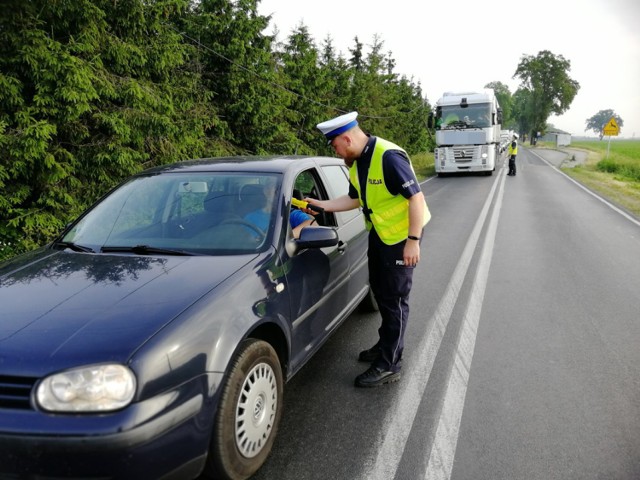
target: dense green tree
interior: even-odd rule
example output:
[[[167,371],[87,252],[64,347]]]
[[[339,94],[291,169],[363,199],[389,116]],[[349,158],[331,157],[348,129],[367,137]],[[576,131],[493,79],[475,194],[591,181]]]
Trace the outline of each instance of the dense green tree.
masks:
[[[426,127],[426,119],[431,108],[422,93],[420,84],[415,83],[403,75],[394,85],[394,96],[397,107],[395,121],[390,123],[396,127],[392,133],[380,133],[381,137],[388,134],[388,138],[406,149],[410,154],[429,151],[433,151],[433,142]]]
[[[304,154],[314,154],[319,143],[322,139],[318,135],[314,125],[324,120],[323,115],[326,109],[324,102],[329,94],[328,88],[331,84],[327,79],[327,71],[323,71],[320,66],[319,53],[307,28],[304,24],[300,24],[289,36],[282,55],[283,71],[287,89],[292,92],[292,100],[288,112],[288,119],[297,139],[295,150],[289,153]]]
[[[364,46],[359,40],[357,35],[354,39],[354,45],[353,49],[348,49],[351,56],[349,59],[349,62],[353,70],[357,72],[364,70]]]
[[[342,54],[335,49],[332,38],[328,35],[322,43],[319,60],[320,75],[321,73],[324,83],[324,97],[318,99],[324,107],[320,115],[319,121],[323,121],[333,116],[352,110],[350,99],[352,86],[353,73],[350,64]],[[317,153],[332,156],[334,153],[331,147],[326,144],[322,137],[317,136],[311,145]]]
[[[585,131],[591,130],[598,135],[601,141],[603,137],[603,130],[604,126],[608,123],[611,118],[615,118],[618,127],[622,128],[624,123],[622,118],[618,115],[611,109],[607,109],[605,110],[601,110],[590,118],[586,119],[586,126]]]
[[[278,75],[272,50],[273,38],[263,33],[270,19],[257,14],[257,0],[203,0],[196,3],[193,15],[185,25],[191,39],[199,46],[197,60],[205,78],[206,85],[213,97],[212,101],[225,122],[209,132],[212,137],[226,142],[232,151],[238,153],[264,154],[269,152],[284,153],[291,151],[294,139],[285,122],[285,110],[291,99],[284,89],[277,87],[284,82]]]
[[[366,95],[363,111],[371,117],[367,123],[368,128],[375,134],[395,142],[410,152],[426,151],[428,147],[427,134],[425,122],[425,113],[428,109],[420,87],[404,76],[399,76],[395,71],[395,61],[390,51],[384,54],[382,50],[384,43],[379,36],[374,35],[370,50],[366,58],[365,67],[362,76],[363,82],[360,86]]]
[[[343,55],[335,50],[332,39],[329,35],[323,42],[319,63],[326,85],[325,84],[326,95],[324,103],[328,106],[334,106],[338,108],[348,108],[352,76],[349,64]],[[325,116],[336,112],[326,111]]]
[[[400,77],[394,72],[395,62],[391,52],[383,53],[384,42],[379,36],[374,35],[368,54],[364,54],[363,45],[356,36],[354,48],[350,49],[351,91],[345,110],[356,110],[361,114],[360,121],[365,130],[400,144],[410,152],[426,151],[428,147],[428,133],[425,127],[425,104],[420,87],[405,77]]]
[[[531,131],[533,127],[531,123],[531,119],[534,116],[528,111],[531,105],[530,98],[530,93],[528,89],[519,88],[512,97],[512,118],[515,123],[512,128],[521,134],[520,135]]]
[[[354,110],[360,112],[359,120],[364,130],[397,142],[412,153],[429,150],[429,139],[424,120],[429,107],[422,95],[420,87],[404,76],[400,77],[394,72],[395,62],[391,52],[383,53],[383,43],[380,37],[374,36],[369,52],[365,55],[364,46],[356,36],[354,48],[350,49],[350,61],[335,53],[330,37],[325,40],[320,60],[321,70],[320,74],[330,88],[325,97],[326,110],[320,119],[325,119],[338,114]],[[319,151],[325,154],[332,154],[329,148],[320,146]]]
[[[29,248],[48,240],[73,216],[122,178],[147,166],[189,157],[204,150],[204,130],[215,122],[215,115],[206,106],[206,93],[200,86],[197,75],[183,68],[189,51],[169,23],[187,6],[184,0],[145,1],[141,0],[60,2],[5,0],[0,16],[0,207],[0,245],[20,245],[19,249]]]
[[[508,129],[512,123],[512,95],[507,85],[498,81],[487,83],[484,87],[493,89],[501,109],[502,109],[503,119],[502,124],[503,128]]]
[[[565,112],[570,106],[580,87],[578,82],[569,77],[571,63],[561,55],[555,55],[549,51],[540,51],[537,56],[525,55],[521,59],[513,77],[518,77],[521,82],[520,88],[528,92],[527,99],[529,103],[526,109],[533,139],[535,132],[543,132],[548,118],[551,114],[559,115]]]
[[[391,83],[395,78],[395,74],[388,71],[387,66],[388,62],[383,52],[383,43],[378,35],[374,35],[372,45],[364,60],[360,62],[359,68],[354,68],[354,72],[351,97],[354,109],[358,110],[363,119],[367,118],[366,127],[376,134],[380,135],[389,130],[388,126],[393,120],[396,115],[397,107],[391,94]],[[356,50],[359,44],[356,43]]]
[[[347,105],[344,106],[346,111],[355,110],[359,110],[366,103],[367,93],[364,88],[366,80],[364,44],[360,42],[357,36],[354,39],[354,47],[349,49],[350,56],[348,60],[349,68],[351,75],[349,96]]]

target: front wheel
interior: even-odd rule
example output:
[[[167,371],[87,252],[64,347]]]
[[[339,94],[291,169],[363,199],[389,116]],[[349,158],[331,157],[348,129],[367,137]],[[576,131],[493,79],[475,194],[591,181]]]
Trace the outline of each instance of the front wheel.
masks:
[[[242,342],[238,351],[231,364],[223,389],[215,421],[210,449],[204,474],[207,478],[242,479],[249,478],[262,466],[270,452],[275,438],[282,412],[283,378],[279,359],[273,347],[264,341],[253,339],[248,339]]]

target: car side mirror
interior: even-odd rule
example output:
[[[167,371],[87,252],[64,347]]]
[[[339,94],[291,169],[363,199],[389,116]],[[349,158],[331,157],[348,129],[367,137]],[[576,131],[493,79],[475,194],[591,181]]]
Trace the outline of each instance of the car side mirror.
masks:
[[[305,249],[314,248],[321,248],[334,246],[338,244],[339,238],[336,229],[329,227],[320,226],[316,227],[305,227],[300,232],[300,237],[292,241],[295,247],[295,253]]]

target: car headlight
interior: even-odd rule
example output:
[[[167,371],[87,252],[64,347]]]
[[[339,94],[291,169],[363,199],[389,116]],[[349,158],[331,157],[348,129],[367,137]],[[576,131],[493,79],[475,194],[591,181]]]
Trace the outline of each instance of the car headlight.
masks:
[[[118,409],[127,405],[132,401],[136,387],[136,380],[132,371],[126,366],[114,364],[105,364],[82,367],[54,374],[41,381],[36,390],[36,402],[39,407],[48,411],[67,412],[80,412],[109,411]]]

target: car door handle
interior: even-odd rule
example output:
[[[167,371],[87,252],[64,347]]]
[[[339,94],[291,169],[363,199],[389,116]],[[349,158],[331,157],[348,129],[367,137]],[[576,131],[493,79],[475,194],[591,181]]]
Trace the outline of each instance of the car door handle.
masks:
[[[340,253],[344,253],[346,251],[347,243],[348,242],[339,241],[337,249]]]

